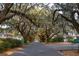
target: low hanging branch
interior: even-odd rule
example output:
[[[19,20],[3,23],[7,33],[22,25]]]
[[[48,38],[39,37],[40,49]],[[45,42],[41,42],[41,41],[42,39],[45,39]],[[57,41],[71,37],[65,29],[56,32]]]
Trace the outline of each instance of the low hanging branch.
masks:
[[[73,24],[74,23],[75,23],[76,25],[77,21],[76,24],[75,22],[75,20],[70,19],[62,14],[59,14],[59,12],[56,19],[54,19],[54,18],[57,11],[64,11],[60,9],[56,9],[54,12],[53,17],[54,21],[57,21],[58,17],[61,16],[63,18],[67,21]],[[78,11],[73,11],[74,13]]]
[[[52,23],[53,25],[53,19],[55,22],[55,15],[57,11],[61,11],[63,9],[56,9],[53,13]],[[58,16],[59,16],[59,15],[58,14]]]
[[[71,23],[74,22],[65,16],[61,14],[58,14],[62,17],[67,21]]]
[[[14,14],[7,14],[2,20],[0,23],[1,23],[6,20],[8,20],[14,16],[16,15]]]
[[[14,4],[9,3],[11,4],[7,3],[9,4],[6,3],[4,6],[4,9],[1,11],[0,16],[0,24],[4,21],[5,21],[6,18],[10,18],[5,16],[8,14],[8,13],[10,9],[13,5]]]
[[[74,20],[70,19],[62,14],[58,14],[58,17],[60,15],[62,17],[67,21],[73,24],[73,22],[76,22],[76,20]],[[61,9],[57,9],[54,11],[53,18],[52,20],[56,20],[54,18],[57,11],[64,11]],[[78,13],[79,15],[79,11],[75,11],[71,12],[75,14],[76,13]]]
[[[14,10],[10,10],[10,12],[20,16],[22,16],[28,19],[33,25],[37,26],[36,23],[33,22],[31,18],[26,15],[26,14],[19,11]]]

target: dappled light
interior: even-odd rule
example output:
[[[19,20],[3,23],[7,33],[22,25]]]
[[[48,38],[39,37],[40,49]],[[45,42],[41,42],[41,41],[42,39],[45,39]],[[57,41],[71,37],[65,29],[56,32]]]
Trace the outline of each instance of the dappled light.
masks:
[[[55,56],[53,55],[57,56],[60,55],[58,56],[73,55],[78,55],[79,51],[79,4],[77,3],[0,3],[0,55],[7,55],[5,56],[11,55],[15,55],[19,56],[22,55],[26,56],[31,55],[29,56],[33,55],[32,56],[36,55],[37,57],[37,55],[42,56],[40,55],[47,56]],[[67,54],[71,52],[73,54]],[[78,52],[75,52],[76,51]]]

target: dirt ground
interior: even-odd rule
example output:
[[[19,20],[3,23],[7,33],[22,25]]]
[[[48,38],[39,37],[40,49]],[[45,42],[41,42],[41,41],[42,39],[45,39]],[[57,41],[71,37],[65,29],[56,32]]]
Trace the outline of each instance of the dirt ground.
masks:
[[[19,51],[24,49],[23,48],[26,46],[22,46],[20,47],[15,48],[11,49],[8,49],[5,51],[1,53],[0,52],[0,56],[9,56],[14,53],[18,51],[17,50]]]
[[[73,50],[71,51],[62,51],[64,52],[64,56],[79,56],[79,51],[77,50]]]

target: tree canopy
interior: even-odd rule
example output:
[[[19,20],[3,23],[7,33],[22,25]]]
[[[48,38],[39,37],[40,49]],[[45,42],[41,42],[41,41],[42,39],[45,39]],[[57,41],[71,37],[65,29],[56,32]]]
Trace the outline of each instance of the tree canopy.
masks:
[[[49,3],[5,3],[5,4],[3,3],[1,4],[0,5],[0,24],[2,25],[7,24],[5,25],[10,26],[9,29],[15,29],[22,35],[24,39],[29,39],[28,37],[30,36],[31,37],[30,35],[36,34],[37,32],[37,30],[41,29],[39,28],[43,28],[43,29],[45,33],[45,35],[43,35],[45,38],[46,39],[50,38],[50,34],[52,36],[55,34],[59,34],[57,33],[63,34],[67,34],[71,29],[77,32],[78,34],[79,32],[79,22],[78,20],[79,16],[78,18],[79,14],[79,4],[77,3],[72,4],[74,3],[69,4],[71,3],[51,3],[53,4]],[[42,37],[42,32],[41,35]]]

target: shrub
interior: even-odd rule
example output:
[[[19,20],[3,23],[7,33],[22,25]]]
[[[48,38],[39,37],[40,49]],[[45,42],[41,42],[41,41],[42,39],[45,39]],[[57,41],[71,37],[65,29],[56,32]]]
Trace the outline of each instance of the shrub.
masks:
[[[10,42],[6,41],[3,43],[3,46],[5,49],[10,48],[12,44]]]
[[[8,39],[8,42],[11,43],[11,48],[17,47],[22,45],[22,44],[21,40],[13,39]]]
[[[72,42],[75,43],[79,43],[79,39],[76,39]]]
[[[0,43],[0,52],[3,52],[4,50],[4,48],[3,43]],[[0,39],[0,41],[1,41],[1,40]]]
[[[12,48],[22,46],[23,44],[21,40],[14,39],[8,38],[6,39],[0,39],[0,52],[2,52],[8,48]]]
[[[0,47],[0,53],[4,51],[5,48],[1,46]]]
[[[27,39],[23,39],[21,40],[22,44],[26,44],[27,43]]]
[[[62,37],[56,37],[53,39],[48,39],[49,42],[63,42],[64,40],[64,38]]]
[[[67,40],[68,38],[68,42],[72,42],[73,44],[74,38],[72,37],[68,37]]]

